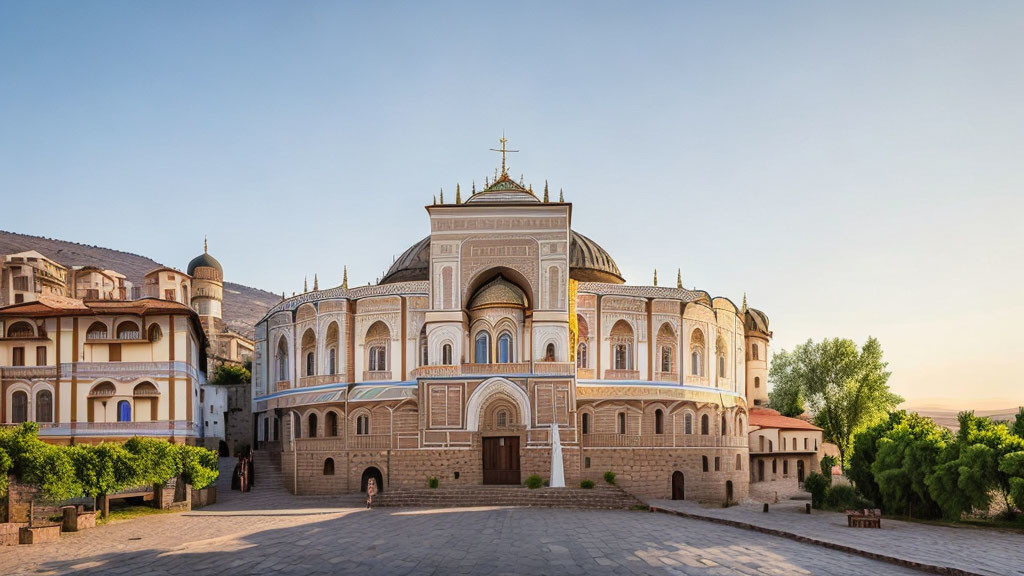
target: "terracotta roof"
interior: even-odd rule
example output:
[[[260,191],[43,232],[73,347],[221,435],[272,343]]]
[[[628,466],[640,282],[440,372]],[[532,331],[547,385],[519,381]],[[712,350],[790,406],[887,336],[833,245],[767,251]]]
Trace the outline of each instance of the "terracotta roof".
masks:
[[[795,429],[812,430],[823,430],[807,421],[796,418],[787,417],[780,415],[778,411],[764,408],[752,408],[749,412],[749,425],[761,428]]]

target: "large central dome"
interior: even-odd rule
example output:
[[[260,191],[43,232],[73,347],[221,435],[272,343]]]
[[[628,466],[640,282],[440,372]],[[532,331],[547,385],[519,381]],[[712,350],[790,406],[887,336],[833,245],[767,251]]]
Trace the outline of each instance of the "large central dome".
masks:
[[[583,235],[571,230],[571,244],[569,253],[570,277],[581,282],[601,282],[617,284],[626,283],[612,257],[598,243]],[[429,281],[430,237],[429,235],[406,250],[394,263],[379,284],[386,284],[409,281]]]

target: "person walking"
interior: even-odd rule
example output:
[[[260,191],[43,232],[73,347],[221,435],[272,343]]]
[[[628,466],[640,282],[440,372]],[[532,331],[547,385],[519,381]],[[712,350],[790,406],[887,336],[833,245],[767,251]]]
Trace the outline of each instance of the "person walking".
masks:
[[[377,492],[377,487],[375,479],[371,477],[367,482],[367,499],[366,503],[368,509],[372,507],[372,501],[373,497]]]

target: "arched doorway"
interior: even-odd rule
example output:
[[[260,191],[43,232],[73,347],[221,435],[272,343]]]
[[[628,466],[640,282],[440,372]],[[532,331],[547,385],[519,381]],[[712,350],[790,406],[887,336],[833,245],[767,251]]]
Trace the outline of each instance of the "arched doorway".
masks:
[[[730,480],[726,482],[726,505],[733,503],[733,482]]]
[[[679,471],[675,471],[672,476],[672,500],[685,500],[685,494],[684,477],[683,473]]]
[[[758,460],[757,470],[758,472],[758,481],[763,483],[764,479],[764,460]]]
[[[365,493],[367,489],[368,481],[371,477],[375,479],[378,491],[378,493],[382,493],[384,490],[384,485],[382,475],[379,469],[375,467],[368,467],[362,474],[360,491]]]
[[[801,460],[797,460],[797,474],[799,483],[803,483],[805,475],[804,462]]]

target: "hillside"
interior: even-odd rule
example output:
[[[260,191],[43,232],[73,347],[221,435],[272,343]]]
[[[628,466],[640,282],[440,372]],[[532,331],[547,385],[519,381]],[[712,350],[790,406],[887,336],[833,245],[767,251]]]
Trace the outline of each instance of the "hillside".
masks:
[[[116,250],[47,238],[0,231],[0,256],[30,250],[35,250],[65,266],[92,265],[114,270],[124,275],[137,286],[141,286],[146,272],[164,265],[144,256]],[[223,317],[230,329],[251,338],[254,326],[269,308],[280,301],[280,297],[265,291],[225,281],[224,288]],[[183,269],[187,263],[181,263],[173,268]]]
[[[958,411],[950,409],[932,408],[909,408],[908,410],[929,418],[939,425],[949,429],[955,433],[959,430],[959,423],[957,417]],[[1018,411],[1017,407],[998,410],[975,410],[977,416],[989,417],[997,421],[1013,421]]]

